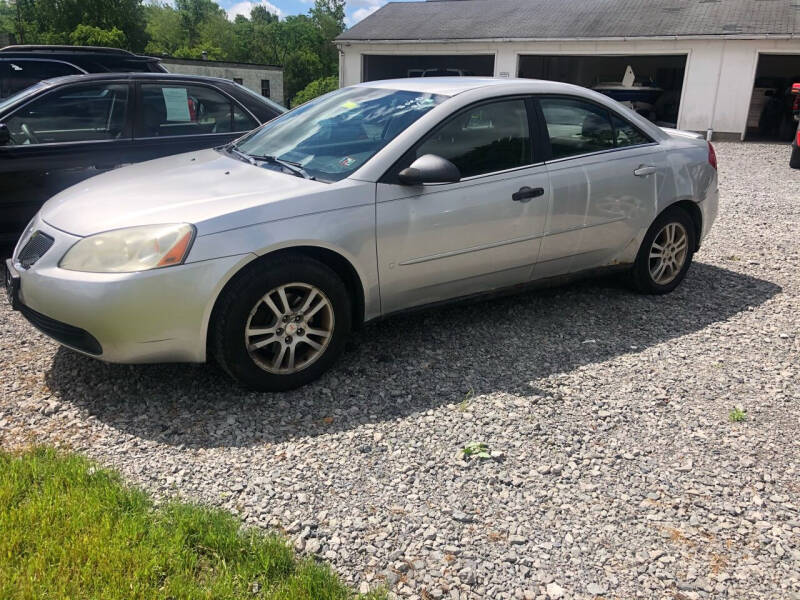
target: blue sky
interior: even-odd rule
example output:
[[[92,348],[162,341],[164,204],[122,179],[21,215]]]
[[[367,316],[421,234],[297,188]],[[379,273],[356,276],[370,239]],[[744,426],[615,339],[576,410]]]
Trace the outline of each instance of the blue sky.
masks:
[[[284,17],[289,15],[305,13],[313,4],[313,0],[216,0],[226,10],[231,18],[237,14],[249,15],[250,9],[257,4],[263,4],[272,12]],[[385,4],[389,0],[346,0],[346,20],[348,27],[353,25]]]

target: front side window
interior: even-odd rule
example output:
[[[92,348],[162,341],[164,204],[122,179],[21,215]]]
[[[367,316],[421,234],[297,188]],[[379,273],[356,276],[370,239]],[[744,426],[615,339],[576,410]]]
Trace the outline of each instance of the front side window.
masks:
[[[330,182],[342,180],[362,166],[374,155],[424,114],[446,99],[445,96],[411,91],[362,87],[353,87],[339,90],[315,99],[271,121],[241,140],[234,149],[257,160],[262,157],[261,167],[284,170],[274,159],[293,164],[318,180]]]
[[[451,161],[459,168],[462,178],[501,171],[531,164],[532,160],[530,133],[525,102],[521,100],[507,100],[472,107],[462,111],[435,130],[416,150],[416,158],[428,154],[433,154]]]
[[[76,85],[63,88],[47,94],[16,111],[6,122],[10,132],[12,144],[25,145],[49,143],[112,140],[124,138],[128,101],[128,85],[123,83],[110,83],[93,85]]]
[[[256,127],[258,123],[222,93],[204,86],[175,83],[141,84],[141,108],[136,133],[137,137],[166,137],[222,133],[246,132]]]
[[[8,60],[0,60],[0,98],[6,98],[40,81],[51,78],[78,74],[82,71],[71,65],[57,61],[41,60],[10,59]]]
[[[606,150],[614,148],[614,138],[612,125],[608,111],[594,104],[577,99],[565,98],[541,98],[540,103],[549,135],[553,159]]]

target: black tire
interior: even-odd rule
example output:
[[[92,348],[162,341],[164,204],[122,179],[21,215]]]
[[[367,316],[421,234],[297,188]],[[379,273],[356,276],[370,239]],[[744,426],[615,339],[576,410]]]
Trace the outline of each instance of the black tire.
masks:
[[[696,244],[696,237],[695,226],[691,218],[686,211],[678,207],[667,208],[661,215],[659,215],[648,230],[642,242],[635,262],[630,274],[630,280],[634,288],[641,293],[650,294],[665,294],[670,292],[678,286],[684,278],[691,264]],[[675,276],[667,283],[662,284],[655,281],[651,273],[651,263],[650,252],[656,236],[660,234],[665,227],[671,223],[675,223],[681,226],[685,232],[687,239],[687,251],[682,265]]]
[[[316,379],[329,369],[343,352],[352,321],[351,300],[344,284],[337,274],[324,264],[309,258],[297,256],[265,261],[253,266],[232,282],[219,299],[210,333],[213,352],[220,366],[239,384],[259,391],[278,392],[300,387]],[[304,283],[322,292],[332,308],[332,332],[326,346],[314,361],[293,373],[280,374],[269,371],[259,365],[248,350],[244,335],[253,311],[259,306],[259,300],[276,288],[292,283]]]
[[[792,150],[789,163],[790,167],[796,169],[800,169],[800,148],[796,147],[797,146],[792,146]]]

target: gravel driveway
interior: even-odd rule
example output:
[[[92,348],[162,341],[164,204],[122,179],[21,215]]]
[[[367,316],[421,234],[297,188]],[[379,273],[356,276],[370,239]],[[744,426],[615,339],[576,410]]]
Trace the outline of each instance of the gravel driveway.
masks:
[[[717,144],[722,188],[720,218],[681,288],[666,297],[639,297],[612,280],[590,281],[566,287],[391,319],[359,332],[343,362],[316,385],[281,395],[248,394],[234,387],[214,366],[110,366],[57,347],[0,302],[0,443],[7,447],[31,441],[58,443],[90,455],[158,494],[176,494],[229,508],[252,525],[284,528],[298,549],[326,558],[357,590],[387,582],[398,596],[416,598],[670,598],[800,599],[800,219],[800,172],[788,169],[788,145]],[[486,442],[493,457],[463,461],[460,448],[470,442]],[[748,413],[745,422],[731,422],[728,412],[736,405]]]

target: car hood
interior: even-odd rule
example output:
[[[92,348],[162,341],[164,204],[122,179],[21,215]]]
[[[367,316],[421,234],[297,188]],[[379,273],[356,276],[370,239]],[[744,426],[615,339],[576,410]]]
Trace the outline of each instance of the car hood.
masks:
[[[54,196],[42,208],[41,217],[52,226],[74,235],[83,236],[124,227],[164,223],[192,223],[197,227],[199,236],[244,225],[289,217],[313,210],[314,198],[328,191],[333,185],[300,178],[290,174],[252,165],[215,150],[202,150],[145,162],[111,171],[86,180]],[[303,200],[289,203],[281,201],[298,198]]]

